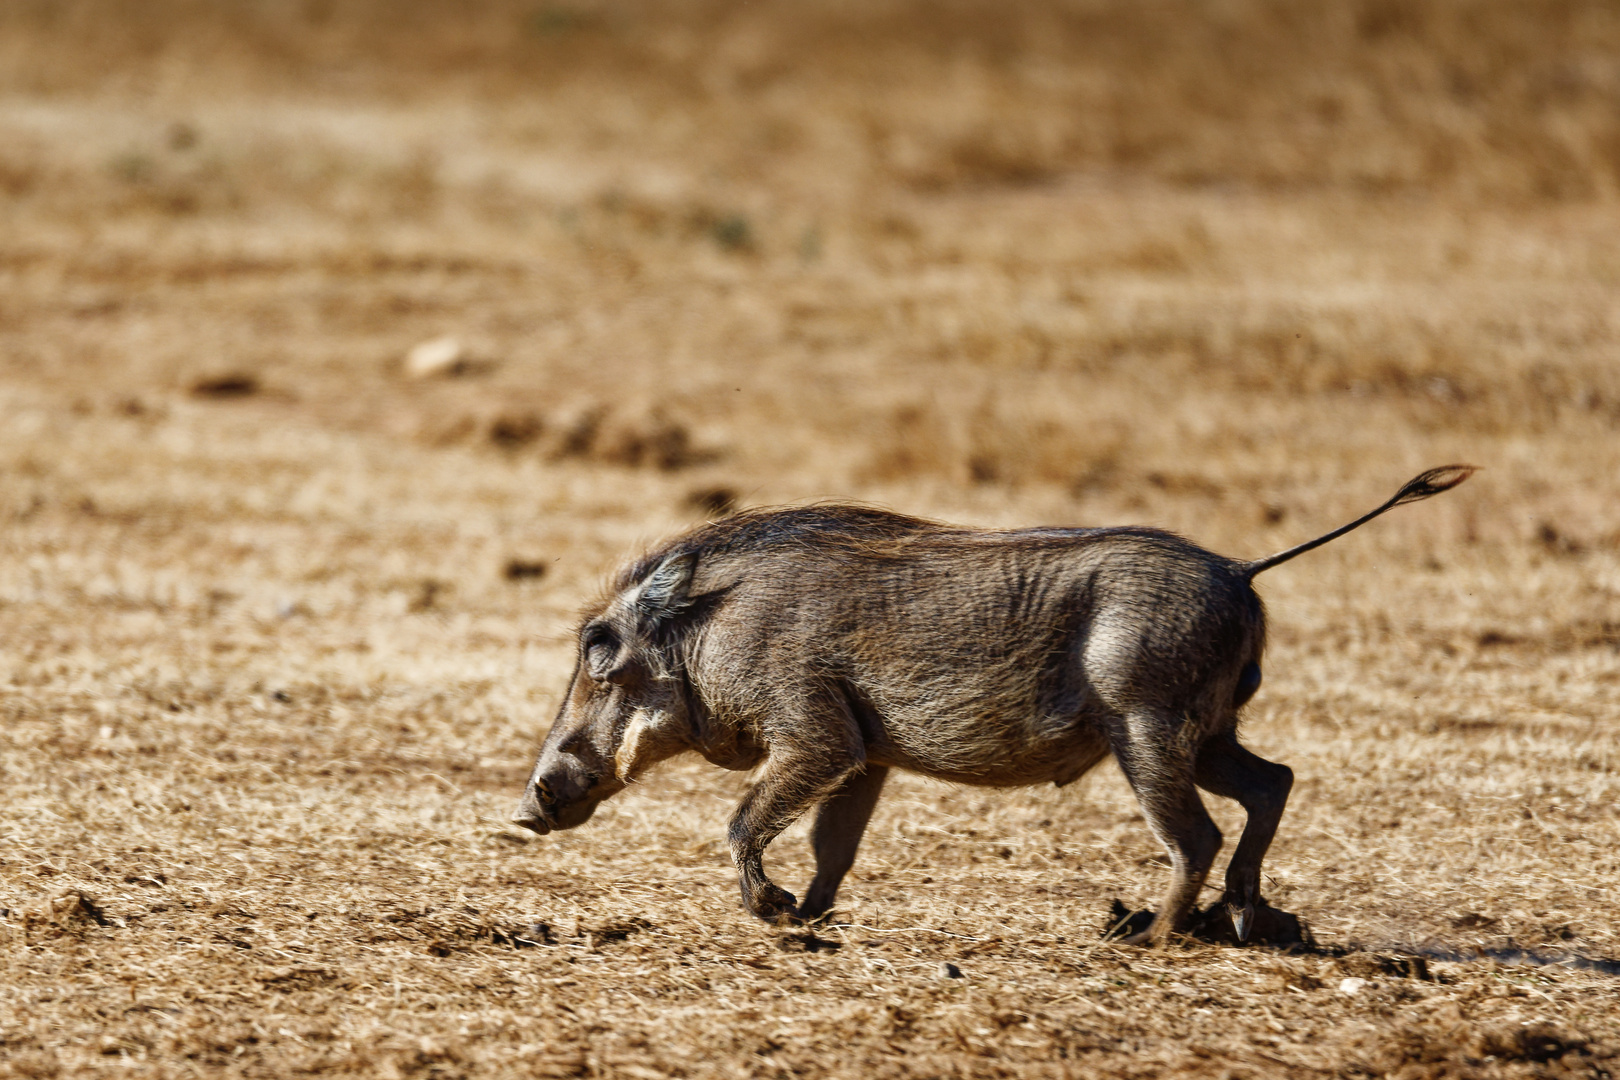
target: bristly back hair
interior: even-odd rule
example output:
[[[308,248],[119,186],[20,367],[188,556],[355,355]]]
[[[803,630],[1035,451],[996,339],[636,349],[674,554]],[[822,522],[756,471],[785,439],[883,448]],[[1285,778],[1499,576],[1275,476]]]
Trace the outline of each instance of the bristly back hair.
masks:
[[[1363,516],[1324,535],[1268,557],[1247,563],[1244,568],[1249,578],[1336,539],[1399,505],[1423,500],[1457,486],[1478,470],[1472,465],[1455,464],[1427,470],[1406,483],[1390,500]]]

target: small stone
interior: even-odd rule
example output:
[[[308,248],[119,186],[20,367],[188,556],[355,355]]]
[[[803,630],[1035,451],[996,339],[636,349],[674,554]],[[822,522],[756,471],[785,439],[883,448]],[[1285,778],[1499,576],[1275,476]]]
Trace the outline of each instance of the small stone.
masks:
[[[940,978],[947,979],[958,979],[963,978],[963,974],[960,968],[953,963],[947,962],[941,962],[938,966],[938,974]]]
[[[1368,980],[1360,977],[1348,977],[1341,980],[1337,988],[1339,993],[1352,996],[1357,994],[1369,985]]]
[[[405,373],[413,378],[426,378],[444,374],[454,374],[462,365],[464,358],[464,349],[457,337],[445,336],[420,343],[411,349],[405,359]]]

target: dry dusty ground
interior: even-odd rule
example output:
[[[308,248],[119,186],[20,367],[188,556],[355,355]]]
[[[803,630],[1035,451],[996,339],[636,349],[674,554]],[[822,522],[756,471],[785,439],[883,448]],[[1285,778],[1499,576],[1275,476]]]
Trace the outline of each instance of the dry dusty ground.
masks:
[[[1620,1070],[1620,751],[1620,16],[1610,4],[1360,3],[807,4],[15,2],[0,11],[0,1076],[365,1074],[383,1076],[1607,1076]],[[1184,945],[1153,953],[1099,943],[1111,900],[1150,904],[1164,884],[1164,863],[1112,765],[1073,789],[990,792],[905,779],[891,785],[832,924],[807,937],[743,917],[721,838],[742,779],[678,762],[571,834],[535,839],[504,824],[570,667],[572,615],[628,552],[723,507],[839,497],[975,524],[1155,522],[1235,555],[1261,555],[1348,519],[1421,468],[1458,459],[1485,467],[1472,482],[1264,577],[1274,641],[1245,737],[1299,776],[1268,870],[1271,900],[1309,921],[1314,951]],[[449,333],[466,352],[452,372],[412,379],[400,361],[411,345]],[[770,854],[781,882],[803,887],[808,845],[795,829]],[[1230,837],[1242,816],[1211,806]]]

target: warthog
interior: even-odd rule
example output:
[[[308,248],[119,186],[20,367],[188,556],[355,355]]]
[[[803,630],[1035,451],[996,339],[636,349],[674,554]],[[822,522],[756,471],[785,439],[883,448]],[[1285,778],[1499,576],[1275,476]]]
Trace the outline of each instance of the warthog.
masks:
[[[1172,863],[1172,882],[1150,926],[1125,940],[1156,943],[1185,925],[1223,838],[1200,800],[1199,787],[1242,804],[1247,821],[1227,872],[1223,901],[1239,940],[1247,940],[1260,899],[1261,866],[1292,786],[1292,771],[1248,752],[1237,740],[1238,712],[1259,688],[1265,623],[1253,577],[1356,528],[1394,506],[1430,497],[1467,479],[1471,466],[1447,466],[1418,475],[1379,509],[1316,539],[1256,562],[1229,560],[1164,531],[1139,527],[973,531],[863,507],[822,506],[741,513],[680,536],[625,569],[579,627],[576,670],[513,821],[540,833],[573,828],[655,763],[691,749],[722,768],[760,772],[731,819],[728,837],[746,909],[765,920],[814,919],[830,910],[891,767],[974,786],[1068,785],[1112,753]],[[811,835],[817,870],[802,904],[767,878],[761,854],[781,830],[819,803]]]

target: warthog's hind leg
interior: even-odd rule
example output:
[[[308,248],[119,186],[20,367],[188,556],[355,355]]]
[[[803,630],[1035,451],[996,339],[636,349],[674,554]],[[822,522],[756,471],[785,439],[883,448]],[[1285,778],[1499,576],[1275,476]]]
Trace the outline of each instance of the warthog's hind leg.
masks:
[[[823,802],[817,813],[811,836],[816,862],[816,874],[798,911],[800,918],[814,919],[826,913],[832,906],[840,883],[852,865],[857,850],[888,773],[888,767],[868,763],[864,769],[850,774],[839,788]]]
[[[1150,827],[1171,857],[1172,880],[1151,926],[1122,940],[1127,944],[1162,944],[1172,932],[1184,928],[1223,838],[1202,803],[1194,780],[1193,763],[1182,748],[1181,719],[1168,713],[1147,710],[1128,716],[1122,728],[1111,732],[1115,753]]]
[[[1227,869],[1224,903],[1232,919],[1238,940],[1247,940],[1260,899],[1261,866],[1285,808],[1294,777],[1291,768],[1259,757],[1240,745],[1232,732],[1206,742],[1197,760],[1197,784],[1209,792],[1241,803],[1248,817],[1239,842]]]
[[[744,907],[757,917],[772,922],[796,912],[795,896],[772,883],[763,870],[762,854],[771,842],[818,800],[837,787],[860,763],[847,757],[820,752],[816,755],[772,756],[763,774],[735,811],[727,834],[739,879]]]

